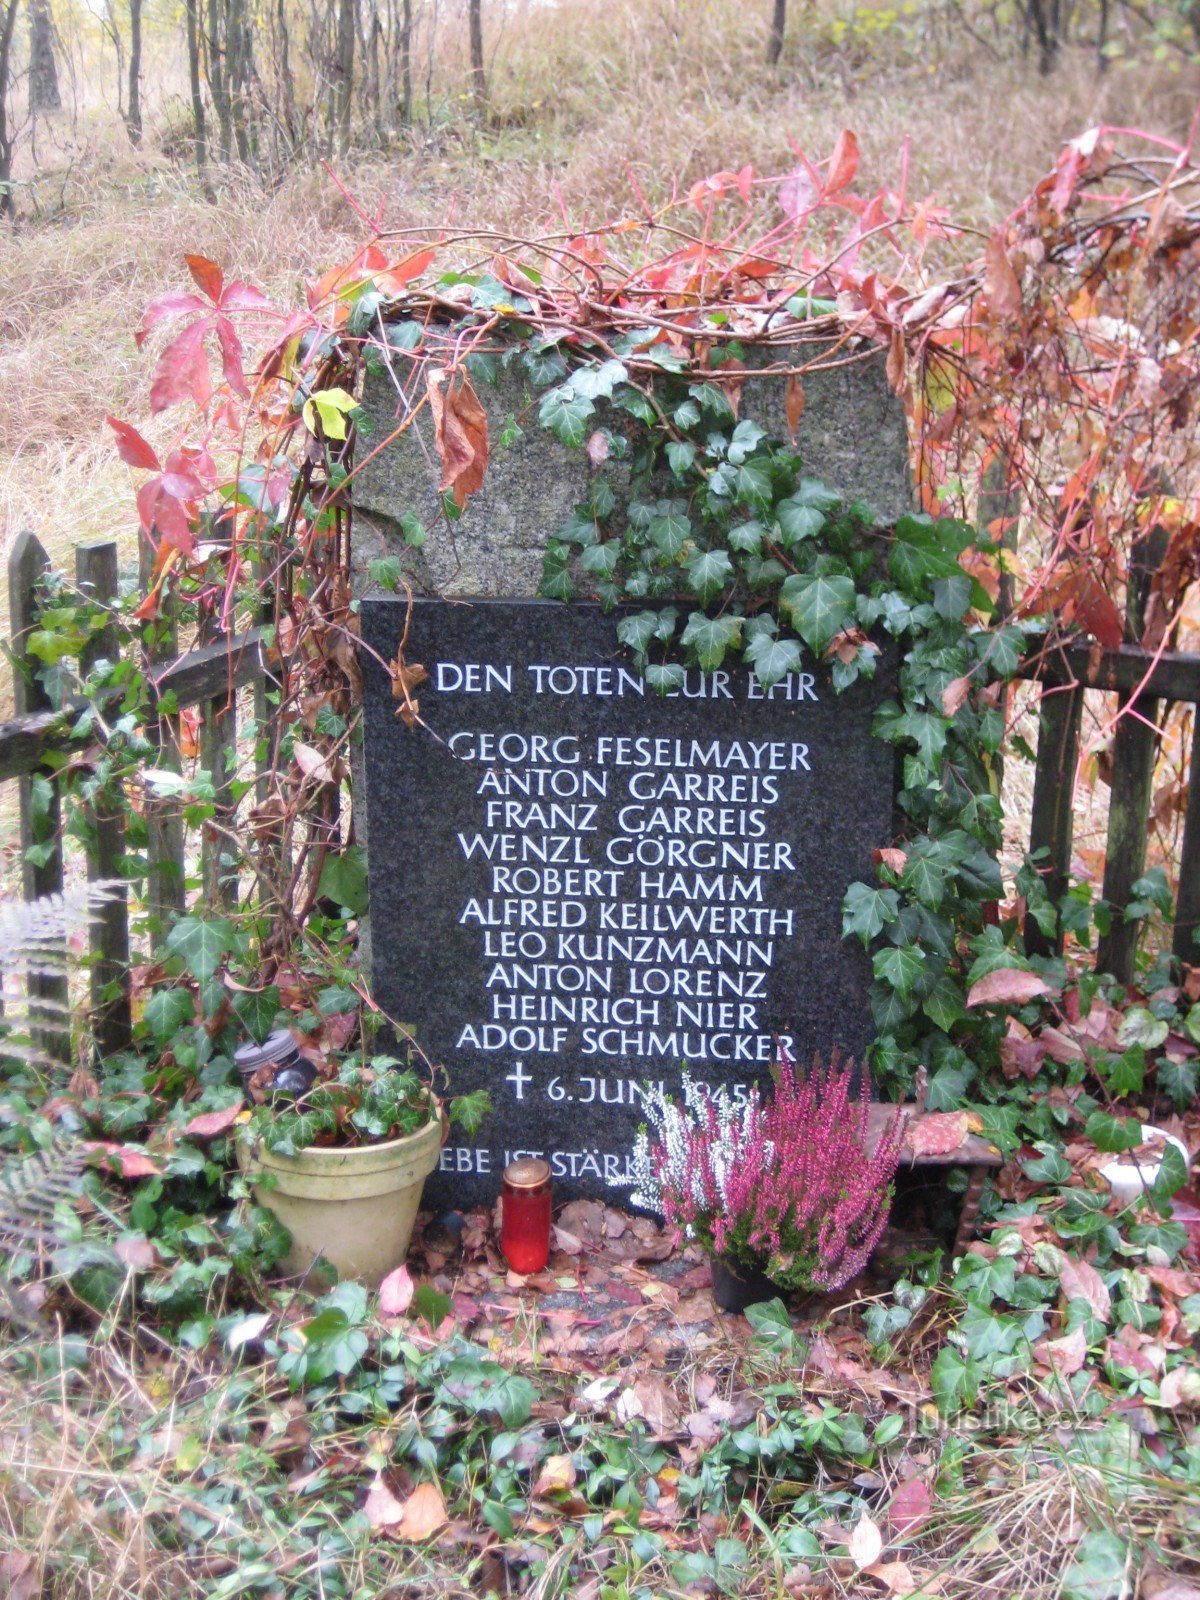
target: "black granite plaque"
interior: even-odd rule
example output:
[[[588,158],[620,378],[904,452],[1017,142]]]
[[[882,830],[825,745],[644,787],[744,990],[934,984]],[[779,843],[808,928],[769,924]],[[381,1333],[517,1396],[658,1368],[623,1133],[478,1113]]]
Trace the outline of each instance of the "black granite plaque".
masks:
[[[682,1071],[733,1087],[767,1077],[778,1034],[800,1061],[836,1045],[860,1057],[872,1036],[866,955],[841,937],[841,901],[850,882],[872,876],[871,851],[891,835],[892,750],[869,732],[885,674],[838,697],[818,664],[765,692],[744,668],[688,673],[681,692],[657,696],[616,643],[615,621],[594,606],[532,601],[414,602],[405,658],[430,674],[418,691],[425,728],[406,728],[378,658],[394,659],[406,619],[405,601],[364,602],[365,732],[373,991],[388,1015],[413,1027],[426,1054],[448,1068],[454,1092],[486,1086],[496,1108],[475,1142],[452,1135],[426,1191],[429,1201],[462,1205],[494,1198],[505,1163],[519,1155],[546,1155],[558,1194],[621,1198],[645,1082],[677,1085]]]

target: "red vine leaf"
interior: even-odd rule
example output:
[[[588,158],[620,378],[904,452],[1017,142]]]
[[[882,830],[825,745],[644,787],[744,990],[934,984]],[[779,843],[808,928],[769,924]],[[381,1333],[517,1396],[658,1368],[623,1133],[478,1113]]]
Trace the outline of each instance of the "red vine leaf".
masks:
[[[142,322],[135,335],[135,342],[140,350],[151,331],[162,321],[176,319],[189,313],[206,312],[210,309],[204,299],[189,291],[171,291],[152,302],[144,314]]]
[[[834,194],[847,187],[852,182],[857,171],[859,160],[859,147],[856,137],[851,130],[843,130],[839,135],[829,165],[829,172],[825,187],[827,194]]]
[[[208,364],[203,345],[206,320],[200,320],[189,325],[164,348],[157,363],[150,396],[152,412],[157,413],[190,397],[203,409],[207,404],[212,392]]]
[[[195,283],[208,298],[217,305],[221,302],[224,288],[223,274],[221,268],[211,260],[200,255],[185,254],[184,260]]]
[[[428,394],[435,427],[435,439],[443,467],[441,491],[452,490],[458,507],[465,506],[467,499],[482,486],[488,462],[488,430],[486,414],[466,375],[450,373],[446,368],[430,368],[427,377]]]
[[[116,436],[117,447],[120,458],[131,466],[155,471],[160,469],[160,462],[153,448],[133,426],[110,415],[106,415],[106,420]]]

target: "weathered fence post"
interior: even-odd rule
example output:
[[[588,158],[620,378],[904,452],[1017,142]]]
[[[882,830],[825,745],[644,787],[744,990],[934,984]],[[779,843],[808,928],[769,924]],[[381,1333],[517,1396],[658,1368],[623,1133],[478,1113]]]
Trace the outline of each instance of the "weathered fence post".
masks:
[[[172,917],[184,911],[185,895],[183,822],[177,801],[148,795],[145,810],[148,840],[148,872],[147,899],[151,922],[151,949],[156,952],[162,948]],[[149,726],[148,735],[158,743],[162,767],[180,773],[179,715],[162,714]],[[155,625],[159,629],[149,653],[151,665],[173,659],[177,650],[177,627],[168,611],[163,621]],[[148,539],[142,536],[139,554],[140,585],[143,595],[152,591],[155,552]]]
[[[1118,719],[1113,742],[1111,792],[1103,894],[1112,909],[1113,919],[1109,932],[1098,941],[1097,967],[1127,984],[1131,981],[1140,922],[1124,920],[1134,883],[1143,875],[1155,761],[1161,732],[1157,726],[1160,702],[1152,696],[1121,694],[1118,698]],[[1167,537],[1165,529],[1155,527],[1134,542],[1130,559],[1126,635],[1131,644],[1140,642],[1150,578],[1164,556]]]
[[[1179,885],[1173,943],[1174,954],[1179,960],[1193,966],[1200,964],[1200,869],[1200,705],[1193,705],[1193,733],[1190,760],[1188,797],[1179,869]]]
[[[37,622],[37,586],[51,565],[46,552],[34,534],[23,530],[15,539],[8,563],[14,703],[18,716],[52,709],[50,698],[33,671],[27,651],[28,635]],[[23,896],[28,901],[63,890],[60,795],[56,781],[48,776],[34,773],[19,778],[20,835]],[[66,978],[57,974],[29,973],[29,997],[34,1018],[40,1009],[43,1019],[61,1008],[65,1018],[68,994]],[[57,1060],[70,1061],[70,1027],[64,1022],[48,1023],[44,1020],[31,1031],[34,1042]]]
[[[1031,855],[1047,852],[1036,864],[1045,881],[1048,897],[1057,904],[1069,887],[1074,815],[1073,806],[1084,690],[1078,683],[1061,686],[1043,681],[1039,713],[1039,729],[1029,847]],[[1053,938],[1044,934],[1031,914],[1024,922],[1024,943],[1028,954],[1060,955],[1063,943],[1061,929]]]
[[[101,1056],[127,1048],[131,1040],[128,904],[126,888],[112,888],[95,908],[91,934],[92,963],[90,981],[94,1039]],[[118,803],[89,805],[89,821],[94,842],[88,852],[88,880],[115,880],[124,876],[125,834],[123,815]],[[76,550],[76,578],[79,591],[98,604],[109,605],[116,600],[118,585],[118,555],[114,540],[84,542]],[[101,658],[117,659],[121,640],[114,620],[92,639],[81,655],[81,669],[86,675]]]
[[[201,763],[210,774],[215,792],[214,821],[222,830],[231,830],[235,821],[236,803],[233,793],[237,752],[237,717],[236,688],[231,668],[226,690],[203,701],[201,705]],[[238,897],[236,850],[224,833],[205,827],[202,842],[202,874],[205,899],[213,907],[229,908],[236,905]],[[211,625],[201,631],[202,643],[214,643],[225,638]]]

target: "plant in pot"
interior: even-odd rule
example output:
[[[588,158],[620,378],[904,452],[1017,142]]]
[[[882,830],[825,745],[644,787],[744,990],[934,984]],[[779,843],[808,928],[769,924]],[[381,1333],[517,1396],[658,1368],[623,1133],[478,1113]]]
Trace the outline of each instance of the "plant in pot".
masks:
[[[634,1203],[657,1212],[713,1255],[713,1296],[722,1309],[740,1311],[748,1305],[798,1290],[829,1292],[844,1286],[865,1266],[886,1225],[903,1134],[903,1116],[898,1109],[872,1148],[868,1135],[869,1100],[865,1091],[856,1095],[854,1063],[833,1061],[801,1077],[786,1055],[773,1071],[774,1090],[764,1097],[755,1086],[735,1100],[725,1086],[714,1089],[684,1074],[681,1104],[653,1089],[644,1100],[647,1118],[634,1152]]]
[[[256,1200],[274,1214],[291,1235],[291,1247],[283,1262],[287,1271],[301,1274],[320,1256],[341,1275],[375,1285],[405,1259],[425,1179],[434,1170],[451,1121],[472,1135],[492,1107],[483,1090],[442,1102],[412,1067],[386,1055],[345,1062],[334,1078],[318,1082],[293,1101],[276,1097],[253,1109],[238,1143],[239,1162],[254,1185]]]

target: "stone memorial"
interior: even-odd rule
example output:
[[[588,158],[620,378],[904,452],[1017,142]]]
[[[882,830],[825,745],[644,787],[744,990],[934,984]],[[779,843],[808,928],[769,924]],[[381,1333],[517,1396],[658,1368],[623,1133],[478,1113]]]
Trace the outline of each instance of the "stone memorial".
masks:
[[[395,1021],[412,1026],[425,1054],[448,1070],[455,1093],[486,1086],[495,1110],[473,1142],[451,1137],[426,1194],[433,1203],[473,1204],[494,1198],[506,1162],[533,1153],[550,1160],[557,1194],[622,1198],[645,1083],[677,1087],[684,1068],[739,1095],[767,1074],[780,1042],[799,1060],[835,1044],[859,1057],[873,1035],[865,952],[841,938],[841,901],[850,882],[871,875],[871,850],[891,834],[892,751],[869,731],[892,665],[838,697],[816,663],[765,692],[745,668],[687,673],[682,690],[661,697],[617,645],[615,620],[590,603],[475,601],[368,599],[361,606],[366,668],[364,733],[374,996]],[[420,726],[400,720],[387,672],[407,627],[404,663],[424,666]]]
[[[802,1058],[836,1043],[859,1056],[873,1036],[865,952],[841,936],[840,904],[850,882],[873,877],[871,850],[892,836],[893,752],[869,732],[874,708],[887,692],[891,662],[840,697],[816,662],[765,694],[744,667],[688,676],[683,692],[660,699],[617,645],[615,620],[592,605],[536,601],[544,549],[589,488],[590,464],[537,426],[537,396],[516,372],[477,386],[494,442],[484,484],[452,524],[439,515],[438,460],[427,407],[401,433],[407,391],[386,373],[373,374],[363,395],[373,447],[355,481],[355,545],[364,568],[382,555],[400,555],[415,603],[363,592],[364,742],[358,761],[358,835],[367,845],[371,899],[363,946],[377,1000],[449,1074],[455,1092],[486,1086],[496,1108],[475,1141],[452,1137],[426,1193],[429,1202],[460,1205],[493,1200],[508,1159],[538,1151],[551,1161],[557,1196],[594,1195],[620,1201],[645,1082],[678,1085],[682,1071],[739,1089],[767,1075],[778,1035]],[[904,413],[887,383],[882,353],[851,345],[806,369],[796,444],[808,468],[886,525],[912,509]],[[427,670],[419,691],[423,727],[406,727],[381,662],[394,660],[407,619],[406,660]],[[740,412],[779,437],[787,431],[783,378],[748,379]],[[775,349],[769,360],[814,364],[818,345]],[[415,515],[429,531],[419,550],[405,545],[403,523]],[[621,468],[606,467],[619,498]]]

